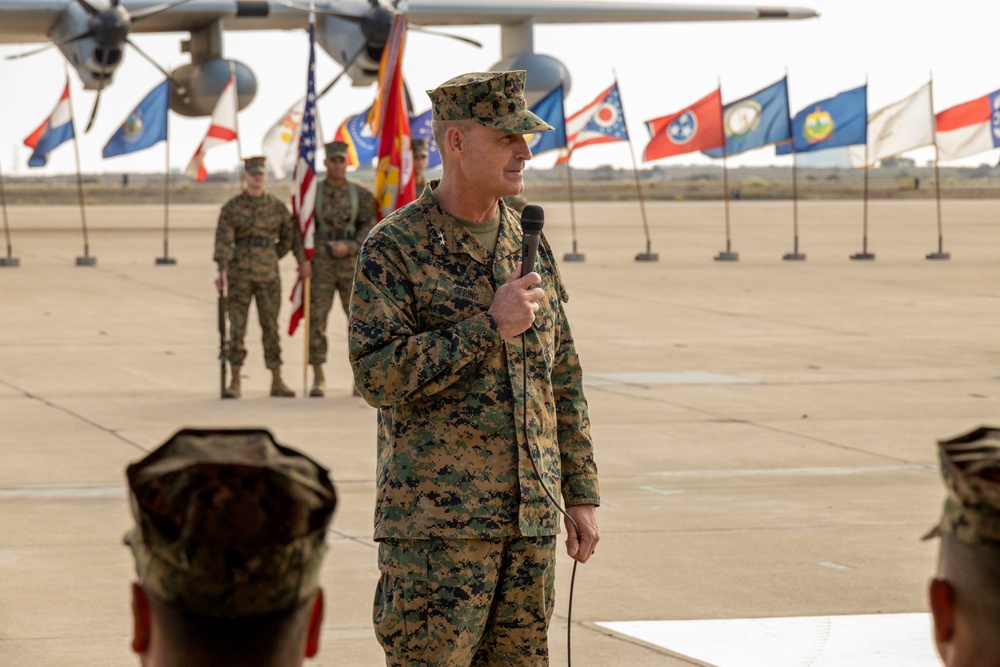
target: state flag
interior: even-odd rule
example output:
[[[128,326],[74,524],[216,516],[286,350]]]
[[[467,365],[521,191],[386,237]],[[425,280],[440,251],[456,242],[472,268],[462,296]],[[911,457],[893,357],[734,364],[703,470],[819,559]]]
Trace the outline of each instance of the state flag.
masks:
[[[441,156],[434,140],[431,128],[432,114],[432,109],[428,110],[419,115],[410,117],[410,126],[413,139],[425,139],[428,143],[428,162],[425,169],[431,169],[441,165]]]
[[[347,166],[355,167],[363,165],[369,165],[378,155],[378,137],[374,135],[368,122],[372,111],[372,106],[360,113],[352,116],[343,122],[335,133],[334,140],[346,143],[348,147],[347,156]]]
[[[39,126],[24,140],[24,144],[34,150],[27,163],[31,167],[41,167],[47,164],[48,154],[63,143],[75,137],[69,90],[69,81],[67,80],[63,91],[55,107],[47,119]]]
[[[644,149],[643,160],[648,161],[696,151],[702,151],[723,146],[725,140],[722,128],[722,114],[721,91],[716,89],[687,108],[675,113],[645,122],[652,139]]]
[[[170,84],[169,80],[166,80],[150,91],[129,115],[103,148],[102,155],[107,158],[143,150],[167,139]]]
[[[936,139],[939,160],[952,160],[970,156],[1000,147],[1000,90],[981,97],[947,109],[936,115]]]
[[[567,146],[566,121],[564,107],[564,86],[560,84],[536,103],[529,110],[554,128],[550,131],[542,131],[525,135],[525,139],[532,154],[537,155],[547,151],[563,148]]]
[[[796,114],[792,120],[792,141],[776,145],[776,154],[781,155],[790,154],[793,149],[797,153],[802,153],[865,143],[867,127],[867,84],[841,93],[831,98],[812,103]]]
[[[262,151],[275,179],[282,180],[286,177],[290,168],[294,166],[298,158],[298,148],[302,122],[306,104],[306,98],[301,98],[287,110],[283,116],[267,131],[262,142]]]
[[[753,94],[725,105],[723,112],[723,128],[726,137],[725,148],[725,155],[733,155],[764,146],[790,139],[791,135],[786,77],[771,85]],[[723,157],[723,149],[717,148],[704,151],[706,155],[716,158]]]
[[[579,111],[566,118],[565,126],[567,135],[567,145],[564,152],[557,161],[557,165],[568,162],[573,151],[588,145],[630,140],[625,123],[617,82],[600,93],[594,100]]]
[[[931,96],[931,84],[928,83],[906,98],[877,110],[869,116],[867,127],[867,166],[871,166],[880,160],[896,156],[916,148],[934,144],[934,117]],[[866,167],[866,146],[853,146],[849,149],[852,164],[857,168]]]
[[[185,170],[185,174],[202,182],[207,179],[207,170],[204,165],[204,158],[207,151],[215,147],[232,141],[237,138],[237,120],[238,104],[235,77],[231,75],[222,91],[213,111],[211,123],[205,138],[196,150]]]

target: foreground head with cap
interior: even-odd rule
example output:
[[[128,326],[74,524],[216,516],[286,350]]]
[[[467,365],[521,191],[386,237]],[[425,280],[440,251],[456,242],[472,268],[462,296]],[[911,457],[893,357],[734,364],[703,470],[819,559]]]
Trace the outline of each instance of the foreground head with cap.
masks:
[[[928,589],[934,623],[934,637],[941,657],[948,667],[975,667],[1000,665],[1000,428],[980,427],[966,434],[938,443],[941,468],[947,491],[941,520],[924,539],[940,538],[938,570]]]
[[[266,430],[182,430],[147,457],[129,466],[126,472],[135,527],[124,537],[134,556],[138,582],[133,584],[134,649],[145,667],[239,665],[249,667],[297,666],[317,652],[324,604],[318,576],[326,548],[325,535],[337,501],[327,470],[295,450],[277,444]]]

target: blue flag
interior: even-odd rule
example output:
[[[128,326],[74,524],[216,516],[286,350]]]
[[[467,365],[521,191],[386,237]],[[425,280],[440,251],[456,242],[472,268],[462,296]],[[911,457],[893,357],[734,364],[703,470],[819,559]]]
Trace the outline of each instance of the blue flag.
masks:
[[[776,155],[788,155],[793,151],[800,153],[866,143],[867,137],[867,85],[840,93],[834,97],[810,104],[796,115],[792,121],[792,142],[776,145]]]
[[[726,138],[725,155],[732,155],[744,152],[752,149],[787,140],[791,138],[787,92],[787,77],[747,97],[725,105],[723,112],[723,127]],[[723,149],[704,150],[705,155],[716,158],[723,156]]]
[[[411,134],[412,139],[426,139],[428,143],[428,163],[425,169],[431,169],[441,165],[441,157],[434,141],[431,129],[432,111],[429,109],[420,115],[409,118]]]
[[[108,158],[145,149],[167,139],[167,118],[169,106],[169,80],[165,80],[150,92],[129,115],[121,126],[109,140],[103,150],[103,157]]]
[[[531,111],[555,129],[551,131],[536,132],[525,136],[530,150],[535,155],[551,150],[567,147],[566,125],[564,107],[564,89],[562,83],[531,107]]]

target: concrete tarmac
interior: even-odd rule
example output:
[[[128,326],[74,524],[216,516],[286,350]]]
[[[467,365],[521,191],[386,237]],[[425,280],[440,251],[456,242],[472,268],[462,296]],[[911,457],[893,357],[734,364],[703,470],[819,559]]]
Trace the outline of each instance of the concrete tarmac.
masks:
[[[603,622],[759,618],[927,612],[925,587],[934,567],[936,544],[919,540],[937,519],[943,495],[934,441],[985,423],[1000,424],[1000,238],[995,201],[944,202],[945,262],[923,259],[938,246],[933,201],[871,203],[868,247],[875,261],[849,261],[862,247],[862,202],[801,202],[799,209],[801,263],[781,260],[794,247],[791,202],[732,202],[730,242],[739,262],[712,260],[727,245],[722,202],[647,204],[650,238],[659,262],[633,261],[647,247],[639,207],[635,202],[576,205],[576,238],[587,261],[560,266],[570,293],[568,310],[585,370],[603,498],[599,551],[577,574],[572,621],[572,665],[650,667],[710,664],[596,624]],[[129,648],[131,557],[121,538],[130,525],[123,469],[185,426],[266,426],[284,443],[302,449],[329,467],[341,496],[323,574],[328,606],[318,665],[383,665],[371,626],[371,599],[377,575],[372,529],[376,412],[350,393],[345,318],[337,305],[332,314],[327,398],[302,399],[302,337],[283,338],[286,381],[300,392],[299,399],[270,399],[257,324],[250,324],[243,400],[219,401],[214,265],[210,262],[217,206],[173,206],[169,250],[176,266],[155,266],[163,251],[163,211],[155,206],[88,208],[91,268],[73,266],[83,249],[79,212],[73,207],[16,207],[9,210],[13,248],[22,265],[0,272],[0,667],[121,667],[139,664]],[[570,560],[561,553],[557,585],[558,603],[551,630],[552,665],[565,665]],[[569,205],[549,204],[545,232],[559,256],[572,248]],[[285,293],[293,282],[294,261],[282,261]]]

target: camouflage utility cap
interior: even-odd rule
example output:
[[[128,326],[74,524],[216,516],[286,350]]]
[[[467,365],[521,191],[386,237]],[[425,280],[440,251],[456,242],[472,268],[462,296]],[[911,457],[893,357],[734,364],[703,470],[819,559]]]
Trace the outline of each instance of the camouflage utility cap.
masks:
[[[528,109],[524,96],[525,70],[516,71],[467,73],[453,78],[431,91],[427,91],[432,103],[432,119],[437,120],[455,120],[472,119],[485,126],[512,134],[523,134],[554,129]]]
[[[267,430],[184,430],[126,470],[135,527],[124,538],[133,551],[138,578],[146,589],[173,606],[195,614],[219,618],[242,618],[291,610],[317,591],[320,567],[326,550],[326,532],[337,501],[328,471],[297,451],[277,444]]]
[[[348,143],[341,141],[334,141],[325,144],[326,158],[329,159],[333,157],[342,157],[346,158],[348,154]]]
[[[428,156],[429,154],[428,140],[426,139],[416,138],[412,140],[412,148],[414,156]]]
[[[924,539],[950,534],[963,543],[974,545],[987,545],[1000,549],[1000,428],[984,426],[960,436],[938,442],[941,468],[948,494],[940,522]]]
[[[244,159],[244,171],[249,174],[261,174],[266,173],[266,158],[262,156],[252,156]]]

